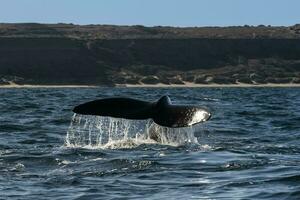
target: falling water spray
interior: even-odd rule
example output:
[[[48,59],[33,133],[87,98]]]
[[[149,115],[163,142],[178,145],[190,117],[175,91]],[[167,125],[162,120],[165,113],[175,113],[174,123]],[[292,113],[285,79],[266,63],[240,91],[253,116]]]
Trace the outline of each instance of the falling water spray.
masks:
[[[198,143],[197,139],[194,135],[194,131],[193,127],[175,128],[162,127],[156,124],[151,120],[132,120],[117,118],[97,116],[93,116],[74,114],[71,121],[65,140],[65,145],[68,147],[103,148],[128,148],[137,146],[146,143],[159,143],[165,145],[180,146],[189,143]]]

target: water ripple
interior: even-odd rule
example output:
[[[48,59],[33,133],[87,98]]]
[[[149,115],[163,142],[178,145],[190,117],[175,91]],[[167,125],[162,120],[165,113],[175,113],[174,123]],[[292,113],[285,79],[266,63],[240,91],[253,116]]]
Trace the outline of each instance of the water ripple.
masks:
[[[108,88],[56,89],[35,88],[31,89],[0,89],[0,170],[0,198],[7,199],[87,199],[225,199],[299,199],[300,165],[300,90],[296,88],[182,88],[169,89],[165,88]],[[123,131],[111,131],[109,144],[104,138],[99,144],[99,127],[96,120],[78,124],[81,132],[77,132],[76,127],[70,131],[71,111],[73,106],[94,99],[115,96],[128,96],[153,101],[166,94],[170,95],[173,101],[179,103],[206,105],[213,113],[212,119],[205,124],[195,126],[193,130],[182,132],[171,131],[160,141],[147,140],[147,131],[137,131],[148,122],[136,123],[137,129],[131,128],[129,132]],[[115,120],[114,123],[119,124],[118,130],[122,130],[120,123]],[[89,137],[89,130],[97,132]],[[74,145],[65,145],[69,136],[69,143]],[[140,136],[138,141],[136,136]]]

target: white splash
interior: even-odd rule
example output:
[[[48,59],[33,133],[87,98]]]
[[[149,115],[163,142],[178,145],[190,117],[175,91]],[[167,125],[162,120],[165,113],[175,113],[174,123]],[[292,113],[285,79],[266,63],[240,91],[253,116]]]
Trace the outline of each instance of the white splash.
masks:
[[[192,127],[178,128],[173,128],[163,127],[156,124],[151,120],[131,120],[107,117],[95,116],[90,116],[74,114],[71,121],[65,140],[65,145],[68,147],[100,148],[132,148],[144,143],[158,143],[166,145],[178,146],[190,143],[198,143],[197,139],[194,135],[194,130]]]

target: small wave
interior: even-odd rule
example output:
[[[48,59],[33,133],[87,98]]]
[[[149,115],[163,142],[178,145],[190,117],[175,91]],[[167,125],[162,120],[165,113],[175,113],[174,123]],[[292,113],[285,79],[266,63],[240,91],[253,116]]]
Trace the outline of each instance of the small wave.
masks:
[[[50,187],[57,188],[59,186],[66,186],[66,185],[70,186],[79,185],[81,182],[81,180],[77,177],[68,176],[66,177],[58,175],[59,176],[48,176],[51,177],[47,179],[42,183]]]
[[[265,182],[274,182],[285,183],[289,182],[287,183],[292,183],[296,185],[299,184],[300,180],[300,174],[290,174],[292,175],[287,175],[279,177],[276,177]]]
[[[222,166],[221,166],[220,170],[223,171],[241,170],[249,169],[257,167],[260,167],[265,165],[268,164],[268,160],[262,159],[256,159],[254,160],[238,160],[229,162]]]
[[[65,139],[65,146],[69,147],[92,148],[108,148],[112,149],[129,148],[133,148],[138,146],[141,144],[152,144],[156,143],[166,145],[177,146],[184,145],[188,143],[198,143],[197,139],[194,135],[194,130],[192,127],[178,128],[174,128],[162,127],[156,124],[151,120],[134,120],[120,119],[108,117],[91,116],[87,116],[74,114]]]
[[[4,164],[0,162],[0,173],[5,172],[11,172],[13,173],[24,172],[26,169],[25,165],[22,163],[6,164]]]
[[[20,163],[17,163],[12,169],[12,171],[18,171],[19,172],[24,171],[25,167],[24,164]]]

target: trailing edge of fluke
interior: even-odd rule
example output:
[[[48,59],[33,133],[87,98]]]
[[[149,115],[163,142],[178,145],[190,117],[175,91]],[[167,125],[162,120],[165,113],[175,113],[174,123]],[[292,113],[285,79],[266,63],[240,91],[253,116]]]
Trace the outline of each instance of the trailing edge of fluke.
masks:
[[[167,96],[163,96],[156,102],[149,102],[135,99],[127,98],[109,98],[92,101],[76,106],[72,111],[79,114],[87,115],[106,116],[118,118],[130,119],[137,120],[152,119],[157,124],[162,126],[175,128],[191,126],[198,123],[204,122],[210,119],[211,113],[207,110],[201,107],[192,105],[176,105],[172,104],[170,98]]]

